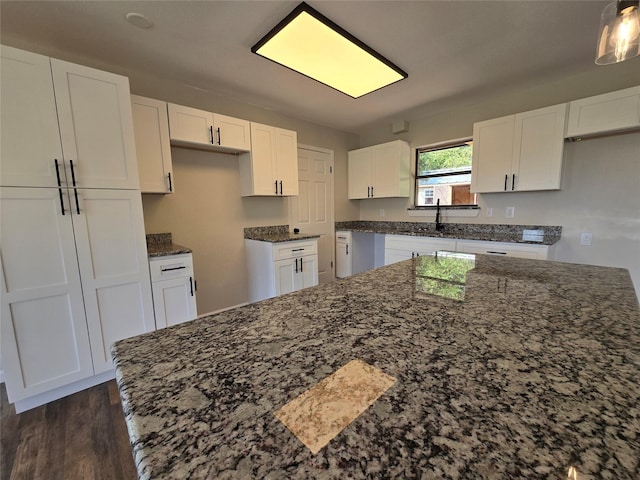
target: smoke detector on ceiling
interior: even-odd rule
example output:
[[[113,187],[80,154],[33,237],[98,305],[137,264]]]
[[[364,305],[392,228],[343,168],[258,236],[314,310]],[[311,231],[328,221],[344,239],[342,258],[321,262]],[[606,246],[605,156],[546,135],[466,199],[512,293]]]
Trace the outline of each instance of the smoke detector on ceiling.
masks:
[[[135,26],[139,28],[146,29],[153,27],[153,22],[148,18],[140,13],[130,12],[125,15],[125,19],[130,23]]]

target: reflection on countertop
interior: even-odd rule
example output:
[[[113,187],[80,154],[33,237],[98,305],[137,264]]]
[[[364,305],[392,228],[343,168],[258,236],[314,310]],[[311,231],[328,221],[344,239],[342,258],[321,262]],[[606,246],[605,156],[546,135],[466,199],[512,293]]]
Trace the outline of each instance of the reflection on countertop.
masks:
[[[577,478],[637,479],[640,459],[640,383],[640,315],[638,303],[628,270],[484,255],[466,256],[433,266],[448,257],[423,256],[315,287],[115,343],[113,349],[118,383],[140,478],[274,478],[303,479],[380,478],[567,478],[568,472],[577,472]],[[356,358],[395,379],[395,383],[315,454],[278,420],[274,413]],[[464,299],[458,300],[416,291],[416,278],[422,276],[464,285]],[[465,265],[456,270],[455,260]]]

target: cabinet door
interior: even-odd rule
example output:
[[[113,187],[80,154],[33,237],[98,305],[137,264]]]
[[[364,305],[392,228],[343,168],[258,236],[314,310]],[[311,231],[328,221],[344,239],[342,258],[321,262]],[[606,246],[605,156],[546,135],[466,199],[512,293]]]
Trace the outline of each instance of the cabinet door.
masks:
[[[560,189],[560,187],[567,105],[562,104],[515,115],[514,144],[511,186],[512,190],[521,191]]]
[[[395,141],[371,147],[372,190],[371,195],[373,198],[396,197],[409,197],[410,169],[410,159],[409,148],[406,143],[399,141]]]
[[[62,214],[60,190],[56,188],[1,188],[0,199],[2,209],[0,255],[2,287],[1,333],[3,365],[9,400],[14,402],[93,375],[91,355],[69,205],[67,193],[63,192],[65,215]]]
[[[56,176],[55,159],[59,161],[62,185],[66,183],[62,166],[63,159],[49,58],[9,47],[1,46],[0,83],[1,124],[0,155],[0,183],[5,186],[54,187],[58,185]]]
[[[640,85],[626,89],[570,102],[566,136],[570,138],[596,134],[635,129],[640,128]]]
[[[298,285],[298,259],[288,259],[274,262],[274,272],[275,278],[276,296],[290,293],[296,290]]]
[[[240,119],[219,114],[213,114],[213,126],[215,141],[219,146],[229,148],[234,151],[244,151],[249,152],[251,148],[250,122],[245,120]]]
[[[118,340],[154,330],[155,326],[140,193],[132,191],[78,189],[79,216],[77,213],[75,199],[73,203],[73,221],[88,324],[95,372],[100,373],[112,368],[110,349],[112,343]]]
[[[153,299],[156,321],[156,328],[162,328],[192,320],[197,317],[196,308],[196,302],[192,277],[178,277],[173,279],[153,283]]]
[[[137,162],[141,193],[173,193],[174,185],[170,144],[169,137],[167,106],[166,102],[138,96],[132,94],[131,99],[137,158]]]
[[[270,126],[259,124],[251,122],[251,134],[252,148],[251,153],[242,155],[240,168],[243,179],[242,188],[242,196],[253,195],[272,196],[279,195],[279,191],[275,174],[277,168],[276,161],[276,145],[275,128]]]
[[[317,255],[310,255],[312,256],[300,257],[298,260],[299,269],[296,281],[296,290],[298,290],[318,285],[318,259]]]
[[[170,139],[179,143],[212,145],[214,141],[213,138],[213,113],[189,107],[168,103],[168,110]]]
[[[349,199],[362,199],[370,197],[370,188],[372,185],[372,171],[371,162],[372,154],[371,149],[366,148],[348,152],[348,193]]]
[[[478,193],[501,192],[511,188],[511,167],[513,151],[513,144],[515,116],[511,115],[504,117],[475,123],[473,129],[473,148],[472,169],[471,192]]]
[[[275,128],[276,152],[276,163],[277,167],[276,176],[277,181],[282,183],[281,195],[288,196],[294,196],[299,194],[298,179],[297,137],[297,133],[293,131]]]
[[[412,252],[408,250],[385,249],[385,265],[388,265],[406,260],[412,258]]]
[[[139,189],[139,185],[128,78],[51,58],[53,79],[62,144],[68,175],[75,176],[77,186],[87,188]]]
[[[349,243],[336,242],[336,277],[341,278],[345,278],[352,275],[352,252]]]

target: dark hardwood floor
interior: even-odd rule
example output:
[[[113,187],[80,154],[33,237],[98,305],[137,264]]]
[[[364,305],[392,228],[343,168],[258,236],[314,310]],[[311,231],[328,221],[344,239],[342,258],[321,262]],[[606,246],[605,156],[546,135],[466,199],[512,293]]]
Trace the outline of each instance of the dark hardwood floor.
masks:
[[[135,480],[137,476],[130,448],[128,436],[115,381],[111,381],[17,415],[8,401],[4,384],[0,385],[0,425],[1,451],[0,480],[40,479],[47,480]]]

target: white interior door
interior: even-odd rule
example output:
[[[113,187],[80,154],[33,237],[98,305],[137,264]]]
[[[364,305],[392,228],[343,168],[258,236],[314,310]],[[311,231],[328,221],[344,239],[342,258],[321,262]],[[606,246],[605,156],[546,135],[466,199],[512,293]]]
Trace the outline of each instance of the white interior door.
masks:
[[[79,189],[77,197],[81,215],[77,215],[75,200],[73,204],[73,221],[88,324],[92,348],[92,355],[96,374],[112,368],[110,349],[113,342],[155,329],[148,260],[145,240],[140,193],[135,191],[87,189]]]
[[[318,279],[320,284],[334,280],[334,249],[335,245],[334,210],[334,191],[333,172],[334,154],[331,150],[301,145],[298,148],[298,176],[299,194],[295,197],[290,197],[289,212],[290,218],[289,223],[291,228],[299,228],[302,233],[318,234]]]
[[[3,364],[10,402],[14,402],[93,375],[90,349],[71,218],[66,190],[62,192],[65,211],[63,215],[59,188],[2,188],[0,192],[2,210],[1,231],[2,298],[1,329]]]

